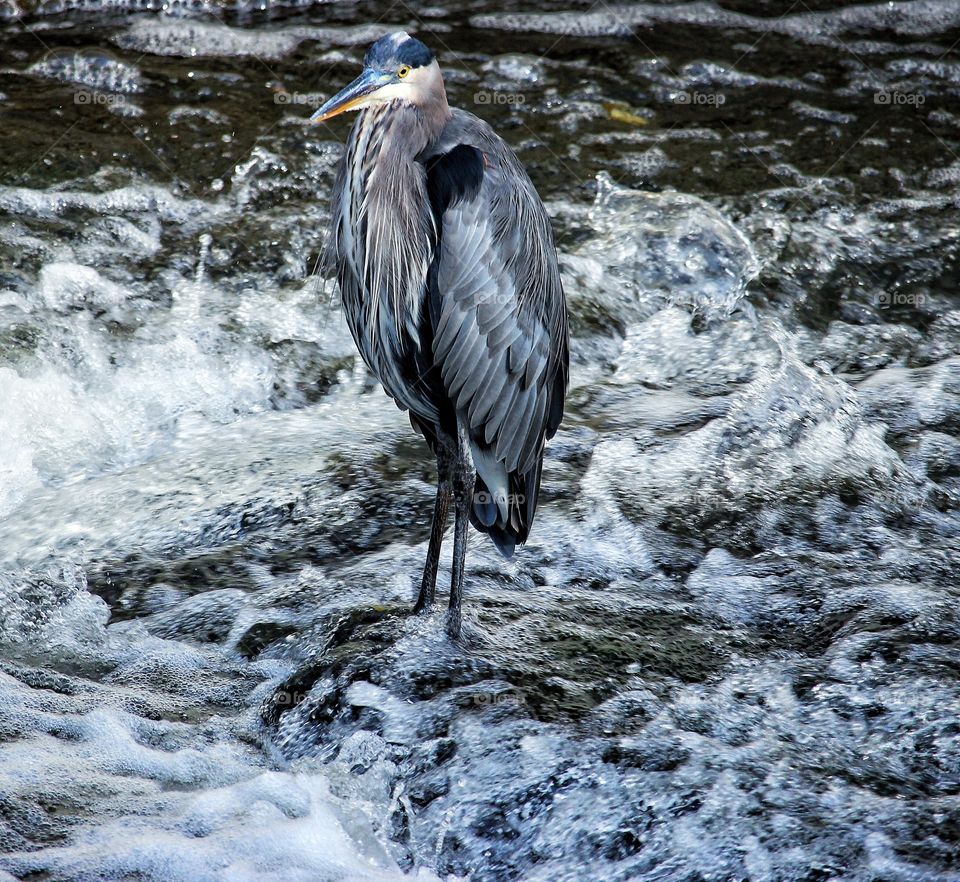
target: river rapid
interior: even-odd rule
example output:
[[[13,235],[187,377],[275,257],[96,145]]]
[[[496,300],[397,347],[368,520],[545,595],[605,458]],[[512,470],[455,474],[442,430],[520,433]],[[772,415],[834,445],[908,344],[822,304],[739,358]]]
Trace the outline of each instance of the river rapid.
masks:
[[[4,0],[0,8],[0,755],[0,879],[49,882],[329,882],[409,879],[484,882],[938,882],[960,879],[960,79],[960,5],[952,0],[851,4],[831,0],[619,3],[306,3],[127,0]],[[571,383],[565,423],[548,448],[540,509],[530,543],[507,563],[476,533],[470,538],[463,641],[445,638],[442,617],[408,618],[426,546],[435,480],[430,454],[358,361],[332,285],[314,273],[324,239],[332,177],[348,122],[309,127],[310,111],[355,75],[368,43],[398,28],[417,34],[438,52],[451,102],[487,118],[525,161],[554,221],[571,318]]]

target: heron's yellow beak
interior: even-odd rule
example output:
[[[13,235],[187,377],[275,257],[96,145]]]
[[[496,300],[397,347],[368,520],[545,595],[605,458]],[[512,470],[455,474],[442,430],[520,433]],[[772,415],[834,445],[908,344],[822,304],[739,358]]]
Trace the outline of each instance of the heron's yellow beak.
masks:
[[[345,112],[360,108],[366,103],[365,99],[371,94],[392,81],[392,75],[377,71],[367,69],[359,77],[320,107],[310,118],[310,122],[314,123],[323,122]]]

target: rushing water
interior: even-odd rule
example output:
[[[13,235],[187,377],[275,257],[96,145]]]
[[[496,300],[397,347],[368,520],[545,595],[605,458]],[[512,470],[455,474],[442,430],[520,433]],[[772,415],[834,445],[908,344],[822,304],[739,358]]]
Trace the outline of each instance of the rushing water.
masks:
[[[495,882],[943,881],[960,879],[960,222],[960,4],[947,0],[845,5],[833,2],[551,3],[536,11],[487,3],[235,4],[42,0],[25,11],[7,0],[0,18],[0,880],[211,882],[433,879]],[[508,564],[475,535],[470,548],[463,642],[448,643],[440,619],[408,619],[425,548],[434,481],[428,453],[358,362],[331,288],[311,273],[322,244],[329,188],[347,123],[308,127],[309,110],[354,75],[367,42],[402,26],[439,50],[451,101],[486,116],[521,154],[555,219],[573,327],[569,416],[548,450],[541,509],[530,544]]]

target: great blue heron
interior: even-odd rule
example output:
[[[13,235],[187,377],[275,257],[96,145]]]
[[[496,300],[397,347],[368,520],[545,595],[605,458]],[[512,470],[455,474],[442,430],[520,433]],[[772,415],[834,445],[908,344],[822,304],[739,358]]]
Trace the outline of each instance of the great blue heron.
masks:
[[[367,50],[362,75],[319,108],[310,120],[321,123],[345,111],[359,110],[335,179],[327,256],[339,282],[346,319],[363,360],[437,455],[438,485],[427,556],[415,612],[428,611],[433,605],[438,564],[452,493],[455,511],[454,546],[447,631],[458,636],[468,524],[489,535],[506,558],[527,539],[537,505],[545,440],[553,436],[561,421],[569,367],[566,308],[549,219],[537,192],[514,153],[485,121],[448,105],[441,72],[431,50],[402,31],[379,39]]]

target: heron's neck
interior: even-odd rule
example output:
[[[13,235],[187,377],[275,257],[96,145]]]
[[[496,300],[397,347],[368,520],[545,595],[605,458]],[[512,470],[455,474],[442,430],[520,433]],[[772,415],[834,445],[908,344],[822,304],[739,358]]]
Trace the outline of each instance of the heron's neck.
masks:
[[[443,104],[423,107],[399,103],[376,105],[362,110],[351,134],[353,152],[362,154],[364,166],[368,168],[372,165],[391,164],[407,161],[412,161],[436,140],[450,116],[450,111],[444,99]]]
[[[426,138],[420,149],[435,141],[444,127],[450,119],[451,113],[447,99],[442,74],[435,59],[430,65],[416,70],[410,76],[412,101],[421,117],[422,125]]]

